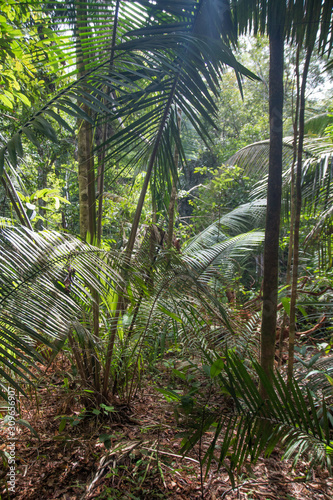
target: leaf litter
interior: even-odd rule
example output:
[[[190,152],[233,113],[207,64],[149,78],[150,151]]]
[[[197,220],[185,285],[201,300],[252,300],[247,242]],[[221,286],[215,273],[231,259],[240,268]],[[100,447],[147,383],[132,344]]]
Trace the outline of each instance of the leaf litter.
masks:
[[[213,463],[206,478],[199,461],[210,444],[212,433],[205,434],[199,444],[185,457],[180,453],[182,424],[174,411],[174,407],[155,390],[153,377],[141,389],[128,407],[115,403],[117,418],[93,418],[79,420],[83,410],[73,392],[64,387],[63,361],[57,361],[29,398],[20,397],[19,405],[20,417],[28,422],[38,434],[38,438],[25,426],[16,426],[16,490],[14,495],[8,492],[4,486],[4,470],[0,476],[2,483],[1,499],[16,498],[20,500],[53,500],[129,499],[152,500],[159,499],[192,500],[242,499],[253,500],[331,500],[333,496],[333,480],[327,472],[318,468],[313,471],[309,480],[305,481],[309,464],[305,461],[299,463],[296,469],[292,468],[291,461],[281,461],[281,453],[275,450],[269,458],[260,458],[255,465],[248,463],[240,470],[233,488],[226,469]],[[6,450],[6,428],[1,426],[1,450]],[[60,433],[59,424],[67,416],[66,424]]]

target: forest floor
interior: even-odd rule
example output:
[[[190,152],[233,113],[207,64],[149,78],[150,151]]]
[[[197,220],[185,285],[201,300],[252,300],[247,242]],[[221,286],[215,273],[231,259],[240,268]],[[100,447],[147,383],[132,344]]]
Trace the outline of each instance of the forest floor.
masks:
[[[180,451],[182,439],[179,435],[185,426],[175,415],[174,408],[155,388],[154,377],[139,391],[129,407],[118,407],[118,413],[111,412],[106,419],[93,418],[83,420],[77,425],[70,425],[79,420],[80,409],[74,390],[65,383],[63,360],[53,366],[40,381],[37,391],[29,398],[19,397],[20,418],[27,420],[39,436],[37,437],[24,425],[16,426],[16,494],[9,494],[3,489],[1,499],[16,498],[20,500],[51,500],[128,499],[153,500],[158,499],[193,500],[197,499],[214,500],[220,499],[287,500],[333,500],[333,478],[324,470],[317,469],[312,472],[309,480],[305,481],[308,463],[300,462],[295,470],[290,461],[281,461],[281,452],[273,452],[269,458],[260,458],[255,465],[246,464],[239,472],[234,489],[226,469],[212,462],[208,476],[200,467],[200,461],[214,434],[206,433],[200,444],[184,457]],[[3,427],[1,431],[1,449],[6,450],[7,429]],[[225,410],[231,403],[217,395],[216,404],[225,406]],[[108,450],[100,439],[100,435],[109,435]],[[59,430],[62,415],[67,417],[67,423],[64,429]]]

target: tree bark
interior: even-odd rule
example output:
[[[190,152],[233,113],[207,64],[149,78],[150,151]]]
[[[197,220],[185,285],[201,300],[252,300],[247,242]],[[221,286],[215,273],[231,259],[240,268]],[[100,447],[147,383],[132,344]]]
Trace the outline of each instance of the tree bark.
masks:
[[[78,119],[78,170],[79,192],[80,224],[80,234],[83,239],[86,239],[89,233],[90,241],[94,240],[96,229],[96,213],[94,158],[92,151],[93,138],[92,125],[87,121],[83,119]],[[76,13],[77,17],[76,24],[77,54],[77,59],[78,79],[82,78],[86,73],[85,62],[88,56],[85,46],[89,37],[89,31],[87,19],[87,0],[77,0],[76,5]],[[82,104],[81,109],[88,115],[90,115],[90,109],[86,104]]]
[[[103,129],[102,147],[102,151],[99,158],[98,177],[98,195],[97,228],[97,244],[99,247],[101,243],[102,233],[102,225],[103,203],[104,186],[105,166],[106,143],[108,127],[108,122],[106,117]],[[118,20],[120,1],[121,0],[117,0],[115,8],[114,20],[112,37],[110,59],[110,73],[112,69],[114,61],[114,53],[115,49]],[[106,104],[106,100],[104,98],[104,104]]]
[[[270,130],[269,170],[268,183],[266,223],[264,257],[263,300],[263,309],[261,333],[261,349],[260,358],[261,366],[270,380],[274,364],[276,329],[278,287],[278,259],[282,182],[282,150],[283,128],[282,118],[283,110],[283,73],[284,51],[283,22],[270,31],[270,62],[269,85],[269,108]],[[264,397],[264,391],[261,386],[261,392]]]
[[[293,262],[292,275],[292,284],[290,304],[290,317],[289,340],[288,373],[288,382],[291,382],[293,371],[296,322],[296,311],[297,285],[299,261],[299,234],[301,210],[302,201],[301,186],[302,165],[303,157],[304,125],[305,103],[305,95],[307,76],[313,48],[311,45],[307,51],[303,72],[300,96],[299,125],[299,133],[296,178],[296,202],[295,217],[294,240]]]
[[[80,234],[83,240],[88,240],[90,243],[94,243],[96,232],[96,212],[95,179],[93,147],[93,135],[92,124],[84,119],[78,119],[78,171],[79,193],[79,208]],[[89,38],[88,13],[87,0],[76,0],[76,39],[77,43],[76,48],[78,79],[82,78],[87,73],[86,66],[86,61],[93,56],[87,47]],[[93,310],[92,328],[95,336],[99,337],[99,301],[98,292],[92,288],[92,312]],[[96,358],[96,363],[94,376],[95,380],[95,390],[98,399],[100,396],[100,364]],[[91,114],[88,104],[81,104],[81,108],[89,117]]]
[[[293,160],[291,168],[291,181],[290,186],[291,190],[290,213],[290,229],[288,253],[286,280],[286,284],[289,288],[291,281],[291,271],[294,241],[294,233],[295,213],[296,205],[295,182],[295,165],[297,158],[298,131],[299,99],[300,92],[299,77],[299,46],[297,49],[295,66],[296,72],[296,93],[295,116],[293,126],[294,131],[293,148]],[[280,367],[282,365],[283,351],[283,342],[285,329],[288,317],[287,313],[285,310],[280,331],[279,342],[279,349],[278,362]]]

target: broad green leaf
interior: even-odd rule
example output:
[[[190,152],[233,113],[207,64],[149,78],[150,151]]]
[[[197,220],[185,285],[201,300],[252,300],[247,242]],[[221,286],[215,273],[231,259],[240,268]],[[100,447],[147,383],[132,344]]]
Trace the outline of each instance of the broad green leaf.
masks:
[[[185,376],[187,375],[182,372],[178,370],[174,369],[172,369],[172,373],[183,380],[186,381],[187,377]]]
[[[281,298],[281,301],[283,306],[285,310],[289,317],[290,315],[290,298],[288,297],[285,297]]]
[[[72,128],[70,126],[60,115],[56,113],[53,110],[49,109],[48,109],[44,111],[46,113],[57,121],[59,125],[63,127],[73,134],[74,132]]]
[[[17,166],[17,152],[16,150],[14,137],[10,139],[10,140],[7,144],[7,148],[8,152],[9,160],[11,164],[14,168]]]
[[[168,402],[173,401],[180,401],[180,395],[176,392],[170,389],[166,389],[157,387],[155,387],[155,389],[158,393],[159,392],[164,395],[164,396]]]
[[[40,439],[38,434],[35,429],[31,426],[29,422],[21,418],[16,421],[16,422],[18,425],[22,425],[29,429],[31,433],[32,434],[39,439]]]
[[[50,123],[42,117],[38,116],[33,120],[32,124],[35,129],[39,132],[46,136],[48,138],[53,142],[58,142],[56,133]]]
[[[62,417],[61,422],[60,420],[59,429],[58,427],[59,432],[63,432],[65,428],[67,423],[67,419],[66,417]]]
[[[25,94],[19,92],[15,92],[15,94],[26,106],[31,107],[31,103],[30,101]]]
[[[223,369],[224,369],[225,365],[225,359],[221,358],[216,359],[210,368],[210,374],[211,378],[213,378],[220,374]]]
[[[100,407],[104,409],[105,411],[110,412],[114,412],[116,411],[114,407],[115,406],[109,406],[102,403],[101,405],[100,403]]]
[[[11,100],[5,95],[4,94],[0,94],[0,100],[7,108],[12,109],[13,109],[13,104]]]
[[[21,139],[21,135],[20,133],[16,133],[15,135],[14,133],[13,139],[15,147],[16,152],[19,157],[22,158],[23,156],[23,151]]]
[[[300,305],[297,305],[298,310],[302,313],[303,317],[307,318],[308,316],[308,315],[304,307]]]
[[[111,448],[111,441],[112,435],[106,434],[101,434],[99,437],[99,441],[103,443],[107,450]]]

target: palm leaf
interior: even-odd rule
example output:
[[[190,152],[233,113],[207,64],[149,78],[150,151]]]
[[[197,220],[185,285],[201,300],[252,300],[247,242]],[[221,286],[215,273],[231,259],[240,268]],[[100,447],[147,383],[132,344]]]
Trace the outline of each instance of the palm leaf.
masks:
[[[81,317],[82,309],[90,310],[92,301],[91,288],[102,295],[109,292],[109,288],[121,290],[122,281],[117,270],[117,259],[105,252],[83,243],[73,237],[50,232],[36,233],[23,228],[3,227],[0,234],[1,246],[0,265],[1,271],[0,308],[1,362],[8,366],[10,360],[11,369],[27,382],[32,375],[26,363],[44,362],[35,347],[38,343],[45,344],[52,349],[57,350],[55,340],[66,338],[72,323]],[[68,266],[75,267],[76,277],[70,292],[65,283],[68,272]],[[11,383],[16,384],[10,371],[3,369],[1,374]],[[19,389],[24,392],[23,386]],[[113,266],[109,266],[112,260]]]
[[[233,155],[227,162],[227,164],[236,165],[244,169],[244,173],[246,176],[250,176],[255,179],[259,179],[268,174],[269,148],[269,140],[266,140],[257,142],[244,147]],[[285,170],[289,166],[293,159],[293,153],[292,138],[285,138],[283,142],[283,165]]]
[[[209,247],[227,238],[226,233],[229,235],[235,235],[263,227],[265,218],[266,208],[266,199],[258,200],[240,206],[224,215],[217,221],[208,226],[207,228],[194,237],[186,244],[185,251],[187,253],[195,252],[200,249]]]
[[[257,376],[264,386],[269,399],[265,401],[261,398],[256,382],[249,375],[241,359],[227,354],[223,372],[216,378],[223,389],[231,396],[235,404],[236,412],[218,417],[218,413],[205,410],[205,414],[198,417],[204,419],[199,425],[206,431],[213,423],[216,429],[214,438],[204,458],[208,462],[207,473],[213,457],[222,465],[226,466],[233,482],[234,480],[234,471],[239,469],[247,459],[254,463],[263,452],[268,457],[277,446],[284,448],[284,458],[292,458],[294,466],[303,455],[310,457],[310,467],[319,464],[331,470],[331,457],[333,450],[333,442],[331,441],[327,422],[327,408],[323,408],[325,419],[322,427],[316,415],[312,410],[315,406],[311,393],[305,390],[294,380],[289,388],[280,375],[273,375],[270,382],[258,363],[252,363]],[[194,446],[201,438],[203,432],[199,430],[190,434],[183,441],[182,451],[186,452]],[[222,433],[224,436],[220,455],[215,456],[216,446]]]
[[[327,126],[333,123],[333,116],[329,113],[325,112],[323,113],[317,114],[307,119],[304,124],[304,133],[311,135],[319,135],[319,136],[323,135]]]
[[[13,169],[22,153],[20,137],[23,133],[37,145],[34,129],[52,140],[56,140],[56,134],[46,115],[51,116],[59,125],[69,128],[64,119],[55,112],[56,108],[87,120],[92,120],[76,103],[82,103],[92,110],[97,124],[108,119],[115,132],[107,143],[110,152],[105,159],[119,158],[136,148],[139,152],[137,158],[148,162],[148,178],[157,163],[162,172],[167,166],[175,178],[177,174],[172,160],[175,141],[180,142],[172,111],[176,105],[205,141],[210,140],[203,119],[214,125],[213,115],[217,112],[213,96],[217,94],[223,67],[227,64],[235,69],[239,81],[241,72],[254,79],[253,74],[239,64],[226,44],[221,41],[221,32],[226,40],[235,37],[230,22],[230,13],[222,0],[217,16],[215,11],[216,3],[209,0],[201,0],[197,2],[179,1],[176,9],[174,3],[161,0],[154,5],[149,2],[121,2],[115,44],[110,54],[110,45],[113,10],[88,2],[87,18],[92,22],[84,36],[84,42],[80,47],[83,63],[86,68],[85,75],[64,88],[35,114],[30,120],[17,130],[15,140],[11,140],[5,145],[4,154],[8,153]],[[60,26],[72,20],[74,26],[77,14],[73,7],[61,6],[50,13],[49,25]],[[208,19],[214,30],[209,34],[210,40],[202,35]],[[77,1],[76,6],[77,12],[85,8],[86,3]],[[63,46],[66,51],[69,39],[63,36]],[[170,178],[169,173],[164,173],[164,179]],[[70,76],[75,76],[78,70],[74,70]]]

